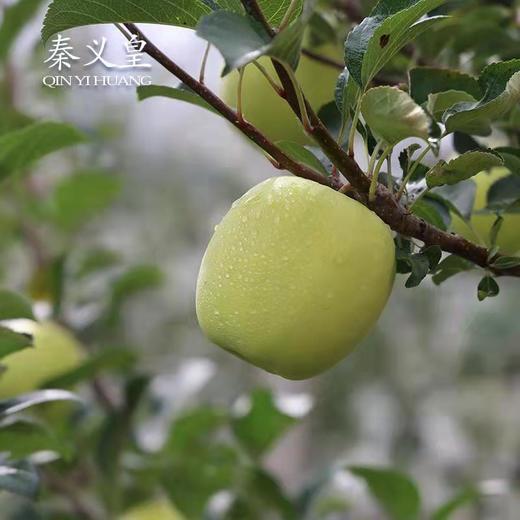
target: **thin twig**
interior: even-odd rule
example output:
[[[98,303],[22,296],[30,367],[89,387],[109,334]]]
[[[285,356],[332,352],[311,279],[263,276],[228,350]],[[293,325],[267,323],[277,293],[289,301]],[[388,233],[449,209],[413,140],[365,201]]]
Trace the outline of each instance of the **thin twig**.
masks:
[[[245,71],[244,67],[243,67],[239,69],[239,79],[237,89],[237,114],[240,121],[242,122],[244,121],[243,112],[243,105],[242,101],[243,93],[243,88],[244,71]]]
[[[302,54],[306,57],[323,65],[331,67],[339,71],[343,71],[345,68],[345,63],[334,59],[306,48],[302,48]],[[374,86],[380,86],[387,85],[396,86],[403,83],[404,78],[400,78],[379,73],[372,81]]]
[[[306,48],[302,48],[302,54],[311,59],[325,65],[329,66],[338,70],[339,71],[343,71],[345,67],[344,63],[318,53]]]
[[[275,82],[268,72],[266,68],[257,61],[254,61],[253,64],[261,73],[280,97],[284,97],[284,92],[282,88]]]

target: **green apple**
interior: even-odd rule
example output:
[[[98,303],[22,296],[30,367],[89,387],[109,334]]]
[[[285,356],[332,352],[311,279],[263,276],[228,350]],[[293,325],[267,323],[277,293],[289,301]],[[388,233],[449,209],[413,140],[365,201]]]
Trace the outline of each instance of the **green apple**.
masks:
[[[470,223],[471,227],[465,222],[457,216],[453,216],[452,229],[458,234],[473,242],[485,245],[489,245],[489,237],[491,229],[496,219],[495,214],[476,214],[471,217]],[[509,255],[515,255],[520,249],[520,214],[505,214],[503,223],[497,238],[497,243],[502,253]],[[505,168],[496,168],[489,172],[481,172],[474,178],[477,188],[473,212],[484,209],[487,205],[487,195],[490,188],[496,181],[510,174],[509,170]]]
[[[184,516],[176,510],[176,508],[166,500],[160,499],[141,504],[133,508],[122,515],[119,520],[184,520]]]
[[[262,131],[273,141],[284,140],[296,142],[302,144],[308,144],[310,139],[305,133],[299,121],[290,108],[285,100],[277,94],[260,71],[254,65],[250,65],[245,69],[242,96],[244,117]],[[296,72],[296,76],[303,90],[314,109],[318,110],[321,106],[334,99],[335,87],[339,73],[335,68],[318,62],[303,55]],[[222,95],[224,100],[232,106],[236,106],[239,74],[235,71],[226,77],[223,84]],[[343,49],[338,46],[329,44],[316,49],[315,53],[343,62]],[[263,57],[258,62],[265,67],[271,76],[279,83],[270,59]]]
[[[69,332],[59,325],[50,321],[39,323],[23,319],[22,327],[14,326],[14,330],[34,335],[34,346],[8,356],[0,361],[6,369],[0,376],[0,398],[7,398],[19,394],[35,390],[48,379],[59,375],[75,368],[80,364],[84,357],[81,345]]]
[[[379,217],[359,203],[325,186],[295,177],[270,178],[253,188],[234,204],[217,228],[209,244],[201,265],[197,286],[196,307],[200,326],[211,341],[242,358],[268,371],[290,379],[304,379],[319,374],[346,356],[374,326],[390,295],[395,274],[394,245],[390,229]]]

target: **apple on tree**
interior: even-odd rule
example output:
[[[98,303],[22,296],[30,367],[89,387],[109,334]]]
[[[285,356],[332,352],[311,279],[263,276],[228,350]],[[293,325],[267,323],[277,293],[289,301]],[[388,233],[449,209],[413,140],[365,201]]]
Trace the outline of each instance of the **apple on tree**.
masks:
[[[216,229],[202,261],[197,286],[196,306],[200,327],[215,344],[268,371],[290,379],[305,379],[316,375],[334,365],[349,353],[374,326],[390,295],[395,275],[395,251],[391,230],[377,215],[359,203],[325,186],[296,177],[270,178],[254,187],[235,203]]]

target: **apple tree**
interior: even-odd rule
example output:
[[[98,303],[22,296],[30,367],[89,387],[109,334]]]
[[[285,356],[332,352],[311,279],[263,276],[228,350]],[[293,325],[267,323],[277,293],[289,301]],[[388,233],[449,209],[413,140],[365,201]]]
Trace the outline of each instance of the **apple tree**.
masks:
[[[428,277],[439,286],[461,272],[479,271],[480,281],[468,298],[498,297],[501,286],[520,276],[520,39],[517,7],[511,1],[382,0],[378,2],[295,0],[95,1],[53,0],[47,8],[41,34],[44,44],[57,33],[92,24],[115,24],[125,39],[143,41],[145,52],[172,75],[176,85],[150,85],[137,88],[139,102],[160,97],[196,105],[233,125],[284,176],[268,179],[237,200],[216,230],[203,259],[197,290],[197,313],[202,330],[216,344],[259,367],[290,379],[307,379],[343,360],[375,325],[395,283],[414,289]],[[53,153],[81,149],[93,155],[100,139],[64,122],[35,120],[17,109],[7,64],[3,73],[0,157],[2,247],[23,247],[32,261],[25,290],[0,290],[0,358],[6,374],[0,376],[0,491],[23,498],[15,510],[25,518],[300,519],[329,518],[349,510],[348,502],[337,503],[327,490],[339,472],[362,483],[380,510],[392,520],[449,519],[462,506],[479,503],[483,490],[470,486],[436,509],[425,511],[417,484],[401,472],[379,467],[339,465],[295,496],[291,496],[262,463],[264,455],[298,419],[281,408],[272,390],[258,389],[247,396],[247,407],[238,410],[209,405],[184,409],[164,430],[160,448],[146,450],[139,434],[162,415],[150,389],[153,377],[126,346],[113,344],[125,300],[161,286],[163,274],[154,266],[125,262],[112,251],[94,246],[75,254],[85,224],[116,200],[123,176],[82,164],[72,152],[67,158],[72,174],[58,180],[45,200],[34,182],[40,162]],[[198,77],[191,74],[146,36],[142,23],[191,28],[206,44]],[[6,64],[10,46],[41,5],[37,0],[20,0],[6,8],[0,28],[0,59]],[[72,311],[86,302],[73,300],[101,272],[104,286],[89,295],[93,316],[87,327],[76,328]],[[204,81],[208,52],[214,46],[224,60],[222,92],[213,92]],[[38,322],[33,303],[48,307],[50,319]]]

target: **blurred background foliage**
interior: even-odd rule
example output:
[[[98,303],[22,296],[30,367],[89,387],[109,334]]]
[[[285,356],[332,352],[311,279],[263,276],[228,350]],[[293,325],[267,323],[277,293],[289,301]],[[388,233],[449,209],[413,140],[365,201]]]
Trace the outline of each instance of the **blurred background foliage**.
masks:
[[[356,353],[329,372],[308,382],[291,383],[259,371],[209,344],[198,329],[194,312],[194,286],[202,253],[216,223],[234,200],[255,183],[275,173],[269,163],[223,121],[196,107],[161,98],[137,103],[133,88],[43,88],[45,51],[38,37],[46,2],[35,0],[4,1],[0,34],[0,133],[25,128],[34,121],[64,121],[81,132],[81,142],[27,165],[0,185],[0,271],[2,287],[33,300],[36,318],[54,321],[73,334],[82,347],[80,364],[38,384],[41,388],[72,389],[82,400],[18,408],[13,400],[0,405],[0,488],[1,520],[141,518],[278,519],[417,519],[419,507],[430,519],[517,519],[520,506],[520,324],[518,318],[519,284],[504,279],[500,298],[477,303],[474,274],[462,274],[440,288],[428,282],[413,290],[405,290],[401,278],[378,326]],[[507,59],[520,56],[519,6],[511,1],[458,0],[445,7],[453,15],[395,58],[384,73],[404,83],[410,63],[456,66],[475,73],[492,58]],[[157,26],[144,28],[153,41],[196,75],[205,46],[191,31]],[[336,1],[323,2],[312,28],[323,39],[323,22],[347,30],[358,14],[368,12],[373,2]],[[105,35],[115,56],[122,52],[122,37],[114,27],[98,26],[71,31],[77,49]],[[207,82],[218,91],[222,64],[216,52],[210,52]],[[152,69],[155,84],[173,81],[156,63]],[[520,134],[518,109],[504,130]],[[421,493],[401,474],[369,468],[392,468],[412,477]],[[496,143],[504,142],[504,134],[496,130]]]

